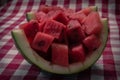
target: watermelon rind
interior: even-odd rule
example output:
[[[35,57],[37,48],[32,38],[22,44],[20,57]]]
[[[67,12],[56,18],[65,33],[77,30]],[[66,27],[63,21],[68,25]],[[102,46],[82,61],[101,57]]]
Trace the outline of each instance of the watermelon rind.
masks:
[[[26,14],[26,18],[28,22],[31,20],[36,20],[36,17],[34,12],[27,12]]]
[[[98,7],[96,6],[90,6],[93,11],[98,11]]]
[[[86,59],[84,62],[80,62],[71,64],[67,67],[62,66],[54,64],[50,64],[52,63],[44,59],[35,52],[30,46],[25,35],[24,31],[20,29],[15,29],[11,31],[11,34],[15,44],[20,53],[22,54],[27,61],[35,65],[39,68],[43,70],[51,73],[60,74],[72,74],[80,72],[88,68],[94,64],[95,64],[95,63],[99,58],[102,54],[102,52],[103,52],[107,42],[108,32],[108,23],[107,18],[104,18],[101,20],[103,24],[103,28],[102,32],[100,36],[101,42],[101,46],[96,50],[88,57]]]

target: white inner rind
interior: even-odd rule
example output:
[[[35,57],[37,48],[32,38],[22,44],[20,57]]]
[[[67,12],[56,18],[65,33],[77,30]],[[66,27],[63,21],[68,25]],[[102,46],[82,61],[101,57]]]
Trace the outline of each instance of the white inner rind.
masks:
[[[107,40],[108,32],[108,28],[107,19],[105,18],[101,20],[103,24],[103,29],[100,37],[101,41],[102,42],[100,47],[96,50],[88,57],[86,59],[83,63],[80,62],[71,64],[67,67],[59,66],[61,65],[52,64],[48,61],[39,56],[30,46],[25,35],[23,31],[19,29],[13,30],[11,31],[13,32],[11,32],[17,48],[26,59],[27,60],[34,64],[40,68],[46,71],[59,74],[69,74],[76,73],[82,71],[86,69],[96,62],[99,58],[101,55],[103,50],[104,50]]]

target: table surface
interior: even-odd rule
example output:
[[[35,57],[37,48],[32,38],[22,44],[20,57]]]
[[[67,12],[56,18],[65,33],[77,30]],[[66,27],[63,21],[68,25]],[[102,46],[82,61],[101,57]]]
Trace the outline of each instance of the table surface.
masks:
[[[27,80],[97,80],[120,80],[120,1],[110,0],[109,1],[105,0],[77,0],[32,0],[10,0],[9,2],[4,5],[0,7],[0,79],[3,80],[24,80],[22,79]],[[26,12],[31,11],[36,11],[38,10],[40,5],[43,5],[41,4],[54,5],[55,5],[63,7],[70,8],[78,10],[89,6],[94,5],[98,6],[98,9],[101,17],[107,17],[109,21],[108,20],[109,28],[109,32],[108,41],[105,49],[102,55],[99,59],[92,67],[85,71],[81,73],[75,74],[77,75],[65,76],[61,76],[45,73],[33,65],[29,64],[22,56],[18,51],[15,46],[12,39],[11,34],[10,34],[12,29],[18,28],[19,25],[25,22],[26,22],[25,16]]]

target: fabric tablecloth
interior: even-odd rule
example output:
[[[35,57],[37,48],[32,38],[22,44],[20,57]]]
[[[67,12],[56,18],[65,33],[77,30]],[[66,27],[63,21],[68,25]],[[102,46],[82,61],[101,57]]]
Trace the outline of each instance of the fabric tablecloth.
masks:
[[[9,2],[4,5],[0,7],[0,80],[120,80],[120,1],[118,0],[10,0]],[[92,67],[85,71],[77,74],[76,75],[64,76],[55,75],[47,73],[41,72],[42,71],[33,65],[28,63],[22,56],[18,51],[15,46],[11,36],[11,30],[17,28],[18,28],[19,25],[25,22],[27,22],[25,16],[26,12],[32,11],[36,11],[38,10],[40,5],[42,5],[43,4],[52,5],[56,5],[62,7],[70,8],[74,9],[79,10],[86,7],[94,5],[98,6],[98,10],[100,14],[100,16],[109,18],[108,19],[109,29],[109,34],[107,44],[105,49],[102,55],[99,59]]]

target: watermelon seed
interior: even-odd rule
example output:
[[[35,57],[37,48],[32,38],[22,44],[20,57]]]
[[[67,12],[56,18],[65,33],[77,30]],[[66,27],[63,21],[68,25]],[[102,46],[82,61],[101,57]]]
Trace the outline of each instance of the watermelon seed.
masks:
[[[44,40],[40,40],[42,41],[38,42],[38,46],[44,46],[45,45],[45,41]]]

